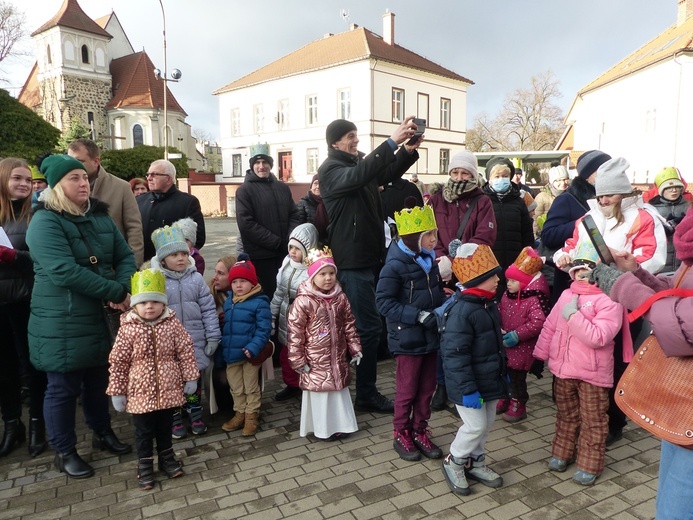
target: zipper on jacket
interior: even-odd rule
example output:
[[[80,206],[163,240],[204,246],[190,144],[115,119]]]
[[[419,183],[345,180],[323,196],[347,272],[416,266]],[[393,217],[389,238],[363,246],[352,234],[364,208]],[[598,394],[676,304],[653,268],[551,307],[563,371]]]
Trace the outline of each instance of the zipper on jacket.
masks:
[[[411,303],[414,298],[414,280],[409,280],[409,303]]]
[[[431,290],[430,284],[430,280],[429,273],[426,273],[426,277],[427,285],[432,308],[434,306],[434,302]]]
[[[152,325],[152,341],[154,362],[155,380],[155,392],[157,405],[157,409],[162,409],[161,404],[161,399],[159,388],[160,388],[159,377],[158,362],[157,358],[156,337],[156,332],[154,327]]]

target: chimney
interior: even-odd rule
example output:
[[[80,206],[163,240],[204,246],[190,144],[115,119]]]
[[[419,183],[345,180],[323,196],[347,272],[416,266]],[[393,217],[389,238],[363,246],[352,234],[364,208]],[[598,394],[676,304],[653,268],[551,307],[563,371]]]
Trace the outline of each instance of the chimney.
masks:
[[[386,43],[390,45],[394,45],[395,33],[395,14],[388,11],[387,9],[383,17],[383,39]],[[689,1],[693,4],[693,0]]]
[[[678,0],[678,7],[677,26],[682,25],[689,18],[693,15],[693,0]]]

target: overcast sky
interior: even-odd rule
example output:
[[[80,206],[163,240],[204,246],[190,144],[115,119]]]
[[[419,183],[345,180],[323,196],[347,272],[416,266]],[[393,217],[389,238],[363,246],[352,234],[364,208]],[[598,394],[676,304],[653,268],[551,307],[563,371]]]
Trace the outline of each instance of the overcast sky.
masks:
[[[189,116],[188,123],[219,137],[218,101],[213,91],[331,32],[338,33],[348,29],[348,23],[355,23],[382,36],[382,16],[388,8],[395,16],[395,39],[397,43],[475,82],[467,91],[467,124],[482,111],[494,116],[505,96],[514,89],[528,85],[532,76],[552,68],[560,82],[563,98],[558,102],[564,111],[568,110],[577,91],[626,56],[676,22],[677,0],[293,0],[289,1],[269,0],[163,0],[166,16],[168,68],[180,68],[184,74],[181,83],[171,85],[172,91]],[[156,66],[163,68],[161,9],[158,0],[78,0],[84,11],[94,19],[115,11],[136,51],[145,49]],[[6,0],[26,13],[28,33],[35,31],[59,10],[63,0]],[[35,60],[33,56],[22,61],[2,62],[9,83],[0,84],[2,88],[22,86]],[[349,19],[346,23],[340,15],[342,9],[349,11]],[[33,42],[27,41],[24,47],[34,53]]]

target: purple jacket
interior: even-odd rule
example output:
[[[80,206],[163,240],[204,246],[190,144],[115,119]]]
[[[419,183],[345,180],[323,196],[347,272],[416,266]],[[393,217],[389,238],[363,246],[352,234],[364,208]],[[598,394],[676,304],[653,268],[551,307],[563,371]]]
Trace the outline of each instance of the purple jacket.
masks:
[[[539,335],[547,317],[541,305],[539,292],[543,294],[547,303],[550,292],[545,277],[541,275],[529,283],[526,289],[519,292],[519,299],[516,294],[510,297],[506,291],[502,296],[499,308],[503,330],[507,332],[515,330],[518,334],[520,342],[516,347],[506,348],[506,354],[508,359],[507,366],[511,369],[529,371],[534,360],[533,351]]]
[[[693,298],[666,297],[656,301],[644,316],[649,321],[662,349],[667,356],[693,356]],[[612,287],[610,295],[613,300],[622,304],[630,310],[635,309],[656,292],[673,288],[677,280],[682,277],[679,288],[693,290],[693,269],[682,264],[673,276],[654,276],[641,268],[632,273],[627,273],[619,277]]]
[[[613,386],[614,352],[614,339],[622,326],[624,314],[623,307],[609,298],[595,287],[573,282],[570,287],[563,292],[546,321],[534,351],[534,358],[548,361],[549,370],[557,377],[564,379],[578,379],[597,386],[609,388]],[[567,321],[562,315],[562,308],[578,294],[578,311]]]

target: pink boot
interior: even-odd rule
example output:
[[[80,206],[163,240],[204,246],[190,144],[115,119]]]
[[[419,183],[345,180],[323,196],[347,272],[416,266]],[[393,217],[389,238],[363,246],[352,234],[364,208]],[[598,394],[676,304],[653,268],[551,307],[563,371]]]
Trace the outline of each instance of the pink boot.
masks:
[[[499,399],[497,403],[496,411],[496,415],[499,415],[505,413],[508,409],[510,403],[510,399]]]
[[[513,423],[521,421],[527,417],[526,406],[520,402],[516,399],[511,399],[509,405],[507,412],[503,415],[502,419],[509,423]]]

